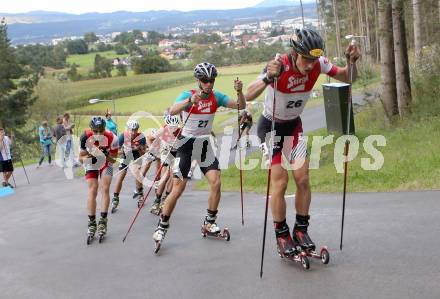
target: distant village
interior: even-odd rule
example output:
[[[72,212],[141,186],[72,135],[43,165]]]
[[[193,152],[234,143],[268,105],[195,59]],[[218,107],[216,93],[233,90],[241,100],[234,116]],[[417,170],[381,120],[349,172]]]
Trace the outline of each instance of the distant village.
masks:
[[[262,43],[268,45],[270,45],[276,42],[288,43],[294,29],[303,27],[302,17],[298,18],[279,20],[269,20],[257,22],[239,24],[228,28],[222,28],[217,22],[207,23],[196,23],[189,26],[174,27],[162,33],[168,38],[161,39],[158,43],[158,51],[163,58],[170,59],[180,59],[188,57],[189,45],[188,37],[199,34],[206,34],[210,35],[215,34],[220,38],[218,42],[212,44],[219,44],[236,49],[247,47],[257,46]],[[103,35],[96,34],[99,39],[96,43],[115,44],[115,38],[122,32],[114,32]],[[55,45],[66,40],[73,40],[82,38],[82,36],[71,36],[60,38],[52,39],[50,44]],[[316,28],[319,27],[318,19],[305,18],[304,21],[305,26]],[[130,58],[116,58],[112,61],[114,65],[123,64],[130,65]],[[142,32],[144,40],[148,38],[148,32]],[[143,40],[134,40],[135,44],[141,44]]]

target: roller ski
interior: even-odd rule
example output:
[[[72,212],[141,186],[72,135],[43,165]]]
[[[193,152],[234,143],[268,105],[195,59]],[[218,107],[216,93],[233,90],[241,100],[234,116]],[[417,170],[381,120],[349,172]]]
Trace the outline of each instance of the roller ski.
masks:
[[[89,245],[93,242],[94,238],[97,228],[96,222],[95,220],[91,221],[89,220],[88,224],[87,241],[87,245]]]
[[[302,248],[297,241],[291,237],[290,233],[289,228],[286,223],[283,227],[275,229],[275,233],[277,244],[277,249],[278,253],[281,258],[285,258],[295,262],[301,263],[301,266],[306,270],[310,268],[310,263],[306,253],[300,249]]]
[[[228,228],[224,228],[223,230],[220,229],[215,222],[212,223],[205,220],[202,226],[201,227],[201,231],[202,237],[206,238],[207,236],[212,237],[219,239],[223,239],[227,241],[230,241],[230,234]]]
[[[99,221],[97,231],[99,239],[99,243],[103,243],[101,242],[103,241],[107,231],[107,218],[101,218]]]
[[[158,226],[155,231],[153,235],[153,239],[155,242],[155,247],[154,252],[156,255],[159,251],[161,247],[161,244],[164,239],[166,234],[169,227],[169,226],[168,222],[164,222],[160,221]]]
[[[111,213],[115,213],[117,210],[119,203],[119,198],[118,196],[114,196],[112,200],[112,204]]]
[[[328,248],[324,246],[320,248],[319,253],[316,250],[316,246],[308,234],[307,230],[308,224],[300,224],[296,223],[293,232],[293,237],[299,245],[301,249],[302,253],[309,257],[316,259],[320,259],[323,264],[328,264],[330,259]]]

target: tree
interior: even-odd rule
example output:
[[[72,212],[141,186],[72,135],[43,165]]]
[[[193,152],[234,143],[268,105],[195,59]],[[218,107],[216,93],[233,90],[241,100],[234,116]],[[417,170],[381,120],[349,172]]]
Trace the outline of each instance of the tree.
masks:
[[[117,72],[117,76],[127,76],[127,66],[125,64],[121,63],[119,63],[116,67],[118,74]]]
[[[84,41],[88,44],[89,44],[89,45],[94,43],[99,40],[99,39],[94,32],[87,32],[89,33],[85,33],[84,37]]]
[[[394,49],[395,62],[396,82],[397,96],[400,116],[402,116],[408,113],[412,99],[411,95],[410,78],[409,66],[407,48],[405,28],[403,0],[392,0],[392,17],[393,27]]]
[[[340,33],[340,27],[338,13],[336,2],[336,0],[333,0],[333,12],[335,20],[336,32],[336,50],[337,48],[336,54],[337,52],[337,57],[341,57],[341,52]]]
[[[413,9],[414,31],[414,40],[415,50],[416,64],[420,64],[421,57],[422,53],[422,26],[421,22],[422,18],[421,11],[421,1],[419,0],[412,0]]]
[[[128,51],[130,54],[131,55],[141,54],[142,52],[142,51],[139,46],[134,43],[127,45]]]
[[[170,64],[168,60],[159,56],[147,56],[140,58],[136,58],[132,60],[132,68],[136,75],[137,74],[141,74],[161,72],[166,72],[170,70],[171,68]]]
[[[98,54],[95,55],[93,73],[99,78],[111,77],[112,75],[111,74],[113,67],[112,61]]]
[[[30,112],[29,109],[36,99],[33,95],[33,89],[38,81],[38,77],[32,74],[27,73],[17,62],[14,53],[7,35],[7,25],[3,18],[0,22],[0,108],[0,126],[4,128],[14,129],[15,130],[25,125]]]
[[[96,44],[96,50],[99,52],[109,51],[113,49],[112,45],[103,43],[104,42],[100,42]]]
[[[72,40],[67,42],[67,48],[68,52],[70,55],[75,54],[87,54],[88,52],[88,47],[87,43],[83,40],[81,39],[77,39],[79,40]]]
[[[79,80],[81,76],[79,74],[77,70],[78,64],[77,66],[74,62],[71,66],[71,67],[67,72],[67,76],[69,80],[73,81],[77,81]]]
[[[387,0],[379,0],[378,7],[379,16],[380,38],[381,73],[382,88],[381,99],[388,120],[393,120],[394,116],[399,114],[397,101],[396,80],[393,40],[392,23],[392,18],[391,3]]]
[[[120,43],[119,43],[114,46],[114,49],[117,55],[121,55],[128,54],[128,52],[124,46]]]

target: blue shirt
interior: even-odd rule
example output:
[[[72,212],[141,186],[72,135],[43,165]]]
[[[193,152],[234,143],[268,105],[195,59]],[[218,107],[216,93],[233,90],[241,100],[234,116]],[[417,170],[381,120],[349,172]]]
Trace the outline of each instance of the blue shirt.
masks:
[[[117,124],[110,118],[111,119],[106,119],[106,129],[112,132],[117,136]]]

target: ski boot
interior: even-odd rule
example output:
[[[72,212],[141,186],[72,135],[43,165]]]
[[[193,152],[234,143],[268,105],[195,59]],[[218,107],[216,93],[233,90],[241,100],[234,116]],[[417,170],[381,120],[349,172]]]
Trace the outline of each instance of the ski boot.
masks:
[[[103,218],[101,217],[98,223],[98,228],[97,230],[99,238],[99,243],[102,243],[103,240],[105,235],[106,235],[107,229],[107,218]]]
[[[158,216],[160,213],[162,208],[161,203],[160,201],[155,200],[152,205],[150,209],[150,213],[151,213]]]
[[[231,240],[230,239],[230,234],[228,228],[224,228],[223,230],[220,229],[215,222],[216,218],[217,211],[212,211],[208,210],[208,212],[204,219],[203,225],[201,227],[201,233],[204,238],[208,236],[217,238],[218,239],[223,239],[227,241]]]
[[[88,230],[87,235],[88,233],[87,241],[87,245],[89,245],[93,242],[95,233],[96,233],[97,228],[96,221],[94,220],[89,220],[88,225]]]
[[[277,244],[277,249],[278,253],[281,258],[287,257],[291,257],[298,254],[299,250],[297,248],[299,244],[295,241],[292,238],[290,234],[289,228],[287,224],[283,225],[285,226],[279,228],[275,228],[275,233]]]
[[[161,247],[161,244],[165,237],[168,229],[169,228],[169,224],[167,220],[167,222],[162,222],[164,221],[160,220],[158,225],[153,235],[153,239],[155,242],[155,248],[154,252],[156,255],[159,251]]]
[[[291,237],[288,225],[284,224],[277,228],[275,228],[275,233],[277,244],[277,249],[278,253],[281,258],[285,258],[289,260],[294,262],[301,263],[302,267],[306,270],[310,268],[310,263],[306,253],[302,251],[298,243]]]
[[[143,190],[141,189],[136,191],[135,191],[133,195],[133,199],[137,199],[137,207],[140,208],[142,204],[143,200]]]
[[[115,213],[119,204],[119,198],[118,196],[114,196],[112,200],[112,206],[111,213]]]
[[[309,257],[320,259],[323,264],[328,264],[330,259],[330,255],[326,246],[321,247],[319,254],[316,250],[316,246],[308,234],[308,228],[309,224],[308,222],[309,216],[299,216],[297,214],[297,219],[292,233],[293,237],[298,243],[304,253]],[[301,217],[305,218],[303,219],[297,220]]]

